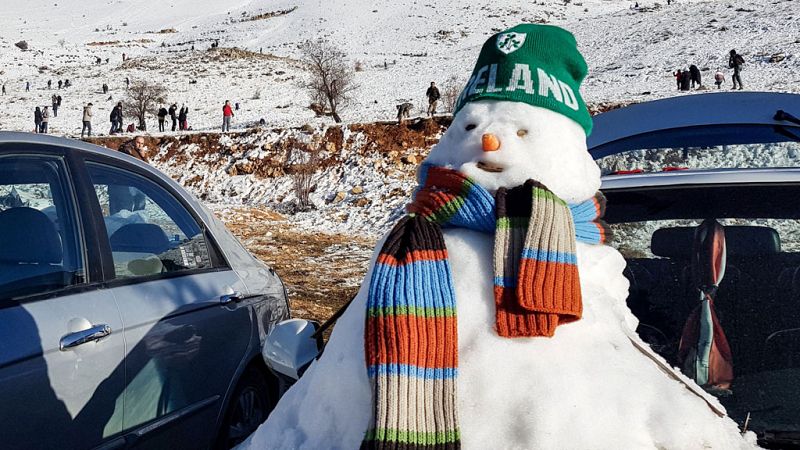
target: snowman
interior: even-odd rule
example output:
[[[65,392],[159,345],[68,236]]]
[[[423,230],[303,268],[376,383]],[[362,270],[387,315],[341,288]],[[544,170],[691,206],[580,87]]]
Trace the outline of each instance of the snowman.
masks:
[[[755,447],[752,432],[742,437],[735,423],[723,415],[721,406],[647,349],[635,334],[636,320],[625,305],[628,284],[622,273],[625,263],[619,252],[604,244],[608,233],[600,218],[604,207],[600,186],[600,170],[587,151],[586,138],[593,124],[579,90],[588,69],[571,33],[554,26],[522,24],[490,37],[482,48],[472,75],[458,100],[453,123],[419,169],[419,185],[407,213],[379,244],[361,290],[335,327],[323,355],[284,396],[268,420],[242,446],[246,448],[305,449],[405,448],[470,449],[731,449]]]

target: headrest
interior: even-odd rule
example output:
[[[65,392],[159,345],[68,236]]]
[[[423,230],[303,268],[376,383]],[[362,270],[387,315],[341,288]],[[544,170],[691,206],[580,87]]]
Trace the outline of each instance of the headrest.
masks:
[[[143,223],[134,223],[125,225],[116,230],[110,237],[110,244],[113,252],[124,252],[147,253],[158,255],[164,252],[170,248],[169,240],[166,234],[158,225]]]
[[[781,243],[779,234],[775,229],[764,226],[725,226],[725,232],[728,256],[744,256],[767,255],[776,254],[781,252]]]
[[[767,255],[780,253],[781,249],[779,234],[775,229],[763,226],[734,226],[725,226],[725,238],[728,257],[745,256]],[[692,247],[696,227],[672,227],[655,230],[651,239],[651,252],[656,256],[680,259],[689,259],[692,253]]]
[[[656,256],[680,259],[689,259],[692,253],[693,240],[694,240],[695,227],[672,227],[670,228],[662,228],[655,231],[652,236],[651,241],[651,252]]]
[[[0,211],[0,261],[7,263],[26,263],[57,264],[62,262],[63,252],[61,238],[55,226],[45,213],[31,207],[18,207]]]

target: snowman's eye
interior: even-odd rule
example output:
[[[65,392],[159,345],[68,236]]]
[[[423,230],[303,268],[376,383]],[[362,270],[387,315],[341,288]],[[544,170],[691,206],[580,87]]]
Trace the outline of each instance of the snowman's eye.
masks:
[[[478,126],[474,124],[468,124],[465,128],[466,131],[470,131],[476,128]]]
[[[529,130],[521,129],[517,131],[517,135],[520,137],[523,137],[527,135]]]

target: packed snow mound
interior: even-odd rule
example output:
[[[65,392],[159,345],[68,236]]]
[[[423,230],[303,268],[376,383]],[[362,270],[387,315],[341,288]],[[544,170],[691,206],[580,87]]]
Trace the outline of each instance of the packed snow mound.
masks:
[[[734,421],[715,415],[706,402],[722,407],[712,397],[702,399],[661,370],[630,343],[637,322],[625,305],[628,285],[621,273],[625,264],[621,255],[610,247],[578,244],[578,263],[584,300],[584,317],[579,321],[559,327],[554,338],[505,339],[498,336],[493,328],[495,320],[494,304],[477,298],[492,299],[492,237],[472,231],[445,230],[445,238],[454,279],[458,309],[459,358],[458,409],[463,448],[526,448],[549,449],[578,448],[612,449],[629,448],[692,449],[698,448],[733,449],[755,448],[755,437],[751,432],[742,438]],[[357,449],[366,431],[372,409],[371,390],[365,365],[364,346],[365,311],[368,286],[366,282],[349,308],[336,325],[323,356],[310,367],[301,380],[286,393],[270,417],[240,448],[247,449]]]

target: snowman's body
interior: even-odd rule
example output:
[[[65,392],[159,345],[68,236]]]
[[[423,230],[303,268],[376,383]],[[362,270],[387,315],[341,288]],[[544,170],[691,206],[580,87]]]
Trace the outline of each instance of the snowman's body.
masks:
[[[577,243],[577,255],[583,301],[583,319],[558,327],[553,338],[502,338],[495,331],[495,302],[493,294],[493,235],[453,228],[444,230],[457,303],[458,343],[457,409],[462,446],[467,449],[512,448],[541,449],[731,449],[752,447],[752,436],[742,440],[734,421],[718,416],[702,398],[662,371],[655,362],[630,342],[637,322],[625,305],[628,283],[622,274],[626,262],[613,247]],[[528,178],[539,180],[561,198],[572,203],[590,198],[600,185],[599,170],[586,151],[584,132],[577,124],[551,111],[519,103],[488,101],[466,105],[426,161],[460,170],[489,190],[522,184]],[[359,293],[336,326],[324,354],[280,402],[270,418],[247,443],[251,448],[358,449],[373,413],[372,385],[366,371],[364,343],[365,317],[369,281],[375,260]]]
[[[753,447],[740,438],[732,420],[718,417],[705,402],[680,383],[662,373],[656,364],[633,347],[626,332],[636,322],[623,302],[627,294],[627,281],[621,273],[625,263],[620,254],[610,247],[578,244],[579,269],[585,306],[583,320],[559,328],[555,338],[509,339],[498,337],[493,328],[495,318],[491,281],[493,237],[467,230],[447,230],[445,234],[458,301],[458,331],[459,349],[458,408],[462,444],[465,449],[511,448],[530,449],[732,449]],[[265,425],[252,437],[249,448],[292,449],[358,449],[368,424],[373,406],[371,389],[365,368],[363,338],[367,289],[362,289],[345,315],[339,320],[323,357],[312,366],[297,385],[288,392]]]

